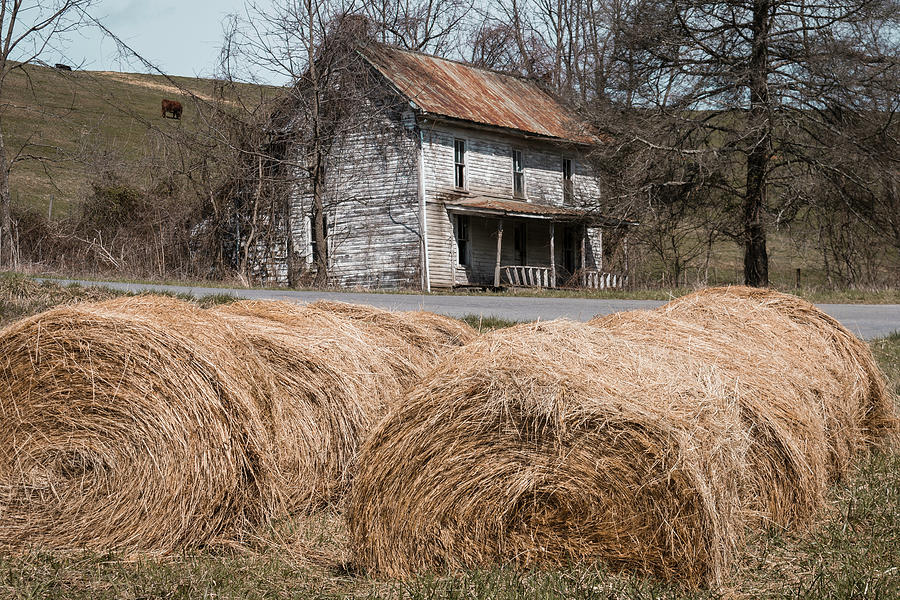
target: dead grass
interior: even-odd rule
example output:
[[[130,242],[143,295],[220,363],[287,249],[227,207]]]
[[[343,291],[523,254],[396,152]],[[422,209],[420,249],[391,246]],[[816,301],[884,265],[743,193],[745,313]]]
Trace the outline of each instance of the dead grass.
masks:
[[[74,304],[80,302],[106,300],[123,294],[108,288],[91,286],[85,287],[76,285],[64,286],[51,282],[39,282],[23,275],[12,273],[1,273],[0,278],[0,328],[20,318],[38,313],[56,306]]]
[[[377,332],[385,337],[385,343],[393,346],[397,352],[402,353],[413,363],[430,365],[441,359],[448,349],[462,344],[474,338],[476,333],[468,324],[452,318],[421,311],[398,312],[388,311],[366,305],[321,300],[307,305],[310,309],[332,313],[348,318]]]
[[[830,437],[833,441],[833,460],[837,473],[843,473],[863,445],[874,444],[894,435],[900,426],[892,399],[886,390],[884,376],[878,367],[868,345],[854,335],[836,320],[803,299],[771,290],[734,286],[701,290],[673,301],[660,309],[665,313],[707,325],[731,321],[749,328],[767,326],[766,320],[778,315],[788,319],[800,330],[790,338],[802,349],[802,344],[823,341],[828,346],[824,353],[808,352],[808,360],[819,369],[820,380],[836,379],[843,388],[838,396],[825,396],[824,409],[832,422],[828,424]]]
[[[719,368],[740,401],[741,420],[752,440],[749,456],[749,471],[745,480],[748,487],[742,493],[746,510],[756,519],[786,527],[809,525],[823,510],[828,483],[833,479],[829,458],[833,453],[826,435],[826,416],[820,401],[823,396],[834,397],[843,390],[833,379],[819,380],[818,363],[808,360],[826,352],[824,342],[806,339],[798,348],[795,337],[797,328],[779,314],[769,314],[764,326],[754,327],[757,321],[752,314],[745,314],[746,320],[736,320],[725,314],[702,322],[683,320],[660,311],[634,311],[596,318],[589,324],[607,333],[641,346],[660,347],[684,356],[686,360],[699,360]],[[843,454],[846,443],[840,443],[837,451]]]
[[[827,506],[810,532],[775,529],[750,531],[748,543],[738,547],[734,568],[716,592],[695,590],[643,575],[611,573],[604,563],[566,564],[522,571],[521,566],[472,568],[447,574],[439,569],[401,581],[373,580],[347,566],[348,533],[339,513],[327,511],[273,521],[251,528],[240,544],[218,544],[163,557],[126,553],[0,551],[0,597],[73,599],[207,597],[238,598],[306,597],[317,598],[358,597],[412,599],[463,597],[470,598],[679,598],[891,598],[900,596],[900,544],[900,456],[894,449],[876,447],[869,458],[864,458],[826,492]],[[876,359],[888,377],[890,394],[900,390],[900,334],[871,343]],[[576,432],[574,428],[562,429],[537,414],[573,414],[535,411],[530,432]],[[29,306],[40,306],[23,295],[15,301],[25,315]],[[535,497],[535,505],[560,497],[550,494]],[[494,392],[486,376],[486,392]],[[531,379],[522,388],[530,392]],[[512,443],[526,443],[527,437]]]

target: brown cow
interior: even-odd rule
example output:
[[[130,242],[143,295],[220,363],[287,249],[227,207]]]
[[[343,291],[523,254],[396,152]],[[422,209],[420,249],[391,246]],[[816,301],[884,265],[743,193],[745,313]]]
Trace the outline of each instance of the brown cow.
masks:
[[[161,104],[162,110],[162,117],[167,118],[167,113],[172,113],[174,119],[180,119],[182,114],[183,108],[181,102],[163,99]]]

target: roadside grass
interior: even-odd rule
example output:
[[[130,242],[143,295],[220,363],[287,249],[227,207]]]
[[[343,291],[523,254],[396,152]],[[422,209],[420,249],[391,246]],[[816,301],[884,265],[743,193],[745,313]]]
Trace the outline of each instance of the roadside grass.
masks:
[[[84,301],[99,301],[125,294],[105,287],[93,286],[81,286],[76,284],[63,286],[51,281],[40,282],[22,275],[5,273],[0,275],[0,327],[18,319],[38,313],[58,305],[71,304]]]
[[[18,319],[33,315],[57,306],[81,302],[100,301],[116,297],[137,295],[132,293],[103,286],[85,286],[75,283],[63,285],[51,280],[38,281],[23,275],[11,273],[0,273],[0,328]],[[203,308],[236,301],[237,297],[224,293],[219,293],[196,297],[189,294],[179,294],[168,292],[162,292],[155,294],[173,297],[196,303]]]
[[[509,327],[518,324],[520,321],[510,320],[495,316],[489,316],[485,317],[481,315],[469,314],[464,316],[460,319],[468,324],[480,333],[497,329]]]
[[[731,578],[717,591],[687,589],[651,578],[610,573],[601,565],[521,572],[507,567],[450,574],[427,574],[405,581],[382,581],[354,571],[348,561],[347,532],[339,513],[324,513],[284,520],[267,530],[249,532],[245,546],[214,546],[171,556],[146,556],[115,553],[34,551],[21,554],[0,553],[0,598],[20,599],[33,598],[103,600],[107,599],[200,598],[379,598],[403,600],[466,599],[561,599],[565,598],[644,599],[770,598],[779,599],[900,598],[900,455],[895,444],[877,450],[861,461],[853,475],[832,487],[829,509],[814,531],[793,534],[775,529],[750,536]],[[58,299],[76,301],[92,294],[118,294],[112,291],[47,285],[9,276],[0,276],[0,298],[18,307],[18,315],[40,310]],[[900,392],[900,332],[870,343],[894,393]],[[464,320],[483,331],[515,324],[505,320],[468,316]],[[230,296],[215,296],[207,302],[232,301]]]

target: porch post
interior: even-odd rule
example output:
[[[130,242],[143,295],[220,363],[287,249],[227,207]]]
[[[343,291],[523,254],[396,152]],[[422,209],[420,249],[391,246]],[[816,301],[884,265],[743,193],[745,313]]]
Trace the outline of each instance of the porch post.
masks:
[[[500,287],[501,269],[502,238],[503,234],[503,220],[498,218],[497,235],[497,248],[495,269],[494,278],[494,287],[496,288]]]
[[[550,288],[556,288],[556,274],[555,251],[554,243],[555,239],[555,225],[552,220],[549,225],[549,230],[550,238],[549,242],[550,246]]]
[[[581,245],[580,262],[581,280],[581,284],[583,287],[586,286],[586,249],[587,229],[587,225],[583,225],[582,230]]]
[[[602,275],[603,269],[604,250],[603,247],[603,229],[602,226],[599,230],[599,255],[598,270]]]

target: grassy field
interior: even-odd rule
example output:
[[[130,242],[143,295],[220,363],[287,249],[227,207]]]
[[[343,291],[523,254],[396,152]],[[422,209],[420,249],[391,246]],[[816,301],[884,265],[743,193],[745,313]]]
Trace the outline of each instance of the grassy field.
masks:
[[[35,314],[56,306],[88,301],[100,301],[119,296],[132,295],[128,293],[101,286],[82,286],[75,284],[65,286],[52,282],[38,282],[30,278],[18,274],[0,273],[0,328],[18,319]],[[226,294],[215,294],[198,298],[192,296],[171,294],[187,301],[195,301],[201,306],[210,306],[234,301],[236,297]]]
[[[404,582],[377,580],[353,571],[348,562],[347,533],[339,514],[327,512],[277,523],[269,529],[252,532],[242,547],[213,547],[178,555],[161,557],[95,553],[32,553],[0,556],[0,598],[90,599],[211,598],[336,598],[346,597],[414,599],[615,598],[900,598],[900,452],[885,447],[862,461],[851,478],[832,488],[828,512],[815,530],[801,535],[774,530],[750,539],[743,557],[724,587],[716,592],[691,590],[647,578],[609,574],[602,565],[578,566],[563,570],[520,572],[503,568],[446,575],[426,575]],[[0,276],[0,326],[56,304],[106,298],[119,293],[103,288],[64,287],[51,283],[39,284],[22,276]],[[900,392],[900,333],[870,343],[895,395]],[[471,316],[469,323],[483,330],[508,326],[509,321],[483,321]],[[213,296],[200,301],[207,305],[231,300],[226,296]]]
[[[68,72],[32,65],[11,72],[4,84],[4,103],[0,108],[4,138],[10,158],[27,158],[16,163],[11,170],[12,201],[15,206],[35,208],[46,215],[52,200],[52,215],[56,218],[67,216],[73,202],[86,193],[91,179],[103,170],[129,169],[139,180],[152,177],[153,161],[165,156],[158,149],[168,139],[183,133],[197,132],[201,126],[197,106],[215,100],[216,84],[215,80],[115,72],[77,71]],[[236,107],[241,101],[254,106],[276,88],[246,85],[225,99]],[[160,105],[163,98],[181,101],[184,106],[183,119],[162,119]]]

